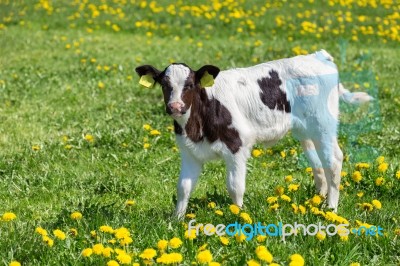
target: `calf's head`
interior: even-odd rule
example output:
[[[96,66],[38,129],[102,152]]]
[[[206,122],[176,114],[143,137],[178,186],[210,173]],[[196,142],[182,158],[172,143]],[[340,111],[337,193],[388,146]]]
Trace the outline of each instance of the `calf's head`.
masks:
[[[160,84],[162,88],[167,113],[175,118],[179,118],[189,110],[197,93],[199,93],[201,89],[212,85],[214,77],[215,79],[220,71],[217,67],[210,65],[205,65],[195,72],[185,64],[181,63],[175,63],[170,65],[162,71],[150,65],[145,65],[137,67],[135,70],[141,78],[140,83],[141,84],[147,87],[152,87],[156,83]]]

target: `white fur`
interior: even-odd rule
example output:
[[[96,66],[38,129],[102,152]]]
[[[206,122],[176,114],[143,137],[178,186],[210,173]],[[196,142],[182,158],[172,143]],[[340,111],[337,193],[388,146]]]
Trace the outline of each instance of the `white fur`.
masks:
[[[189,75],[190,71],[191,70],[187,67],[183,65],[179,64],[174,64],[169,66],[166,70],[165,76],[169,77],[169,81],[173,89],[170,96],[169,103],[175,103],[173,102],[184,104],[181,98],[181,96],[184,86],[186,80]]]
[[[325,50],[313,54],[269,62],[251,67],[233,69],[220,72],[217,77],[213,86],[206,89],[208,97],[216,99],[229,110],[232,117],[232,126],[238,131],[243,145],[238,152],[233,154],[223,142],[219,141],[210,144],[207,140],[196,144],[183,134],[176,137],[181,150],[182,168],[178,185],[178,199],[176,213],[179,217],[184,215],[189,197],[203,165],[206,161],[221,158],[225,160],[227,167],[227,186],[229,194],[235,204],[242,207],[245,188],[246,162],[250,155],[252,147],[256,142],[261,142],[271,146],[280,139],[291,129],[293,133],[300,141],[307,157],[313,169],[317,192],[328,196],[328,206],[336,210],[338,206],[340,175],[343,156],[338,144],[336,128],[339,114],[339,96],[350,93],[340,85],[337,68],[333,63],[333,59]],[[280,89],[285,91],[293,112],[287,113],[277,109],[271,110],[263,103],[260,97],[261,89],[257,81],[262,78],[268,77],[271,70],[277,71],[282,82]],[[168,67],[170,79],[174,81],[174,91],[181,94],[182,82],[188,75],[184,66],[175,65]],[[354,96],[356,100],[348,102],[360,102],[372,99],[366,93],[359,93]],[[177,121],[184,128],[189,115]],[[181,96],[174,95],[174,100]]]

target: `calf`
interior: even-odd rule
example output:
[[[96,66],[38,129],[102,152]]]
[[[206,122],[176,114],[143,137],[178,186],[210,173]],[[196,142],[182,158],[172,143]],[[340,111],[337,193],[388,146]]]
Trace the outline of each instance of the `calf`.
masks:
[[[246,162],[250,156],[253,145],[257,142],[262,142],[268,145],[274,144],[290,130],[300,142],[312,167],[317,192],[327,197],[328,206],[336,211],[338,206],[340,178],[343,156],[337,141],[337,130],[339,110],[339,97],[348,103],[359,103],[368,101],[372,98],[364,92],[351,93],[343,88],[339,81],[338,70],[331,57],[326,51],[322,50],[312,54],[269,62],[246,68],[239,68],[222,71],[211,65],[205,65],[195,72],[185,64],[175,63],[161,71],[150,65],[139,66],[135,70],[141,78],[139,83],[150,88],[155,83],[161,84],[167,113],[174,119],[174,128],[181,155],[181,170],[177,187],[178,192],[176,214],[179,218],[185,214],[189,198],[200,174],[204,163],[209,160],[220,158],[225,160],[227,168],[227,188],[233,203],[242,207],[245,188]]]

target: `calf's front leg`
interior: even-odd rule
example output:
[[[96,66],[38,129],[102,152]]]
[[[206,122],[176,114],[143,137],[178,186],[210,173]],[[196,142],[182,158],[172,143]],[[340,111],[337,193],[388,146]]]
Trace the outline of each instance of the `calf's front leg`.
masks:
[[[175,211],[175,217],[182,218],[185,214],[190,196],[190,195],[194,188],[197,182],[199,176],[202,170],[202,163],[195,158],[189,152],[184,149],[181,149],[181,170],[177,186],[177,203]]]

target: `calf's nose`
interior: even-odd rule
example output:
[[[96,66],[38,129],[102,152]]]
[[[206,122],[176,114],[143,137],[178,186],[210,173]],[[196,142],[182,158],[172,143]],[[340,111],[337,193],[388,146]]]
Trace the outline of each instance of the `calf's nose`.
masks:
[[[181,112],[181,111],[184,106],[182,103],[176,102],[171,102],[173,103],[169,103],[168,106],[171,110],[171,111],[176,112]]]

